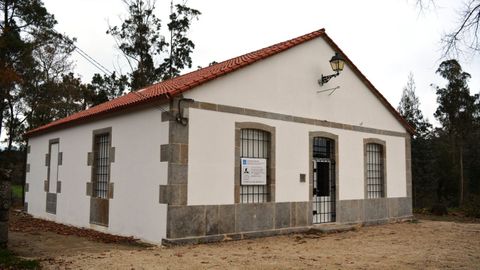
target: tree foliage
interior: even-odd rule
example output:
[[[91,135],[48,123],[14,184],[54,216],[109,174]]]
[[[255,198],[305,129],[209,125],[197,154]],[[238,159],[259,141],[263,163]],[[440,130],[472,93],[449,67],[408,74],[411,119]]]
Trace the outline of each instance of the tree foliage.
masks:
[[[56,23],[54,16],[47,12],[41,0],[29,1],[24,0],[20,1],[0,0],[0,5],[2,12],[0,43],[0,102],[1,122],[7,133],[7,149],[12,149],[14,142],[21,143],[23,140],[22,135],[25,130],[37,127],[91,106],[98,99],[96,89],[89,88],[77,77],[73,73],[73,62],[69,59],[75,48],[75,39],[71,39],[53,29]]]
[[[188,38],[187,34],[192,20],[197,18],[201,13],[197,10],[188,7],[184,5],[177,4],[175,7],[175,12],[170,13],[170,20],[168,27],[171,37],[169,47],[169,54],[168,58],[165,58],[163,64],[159,67],[162,73],[162,80],[166,80],[178,76],[185,67],[191,67],[192,61],[190,54],[192,53],[195,46],[192,40]]]
[[[420,207],[424,205],[432,204],[435,200],[430,196],[424,196],[424,194],[432,194],[435,189],[435,177],[433,176],[432,165],[433,151],[432,146],[430,143],[431,138],[432,126],[424,117],[420,107],[420,102],[415,92],[416,87],[412,72],[408,77],[407,83],[403,90],[402,96],[397,110],[404,118],[408,123],[416,129],[416,133],[412,137],[411,143],[412,167],[413,197],[413,201],[414,207]]]
[[[128,86],[128,77],[125,75],[118,75],[114,72],[109,75],[104,74],[103,76],[99,74],[95,74],[92,78],[91,83],[87,85],[89,90],[90,95],[89,100],[92,101],[90,105],[94,106],[107,101],[111,100],[124,94]]]
[[[416,135],[413,137],[426,137],[429,133],[432,126],[424,117],[422,112],[420,108],[420,103],[419,98],[415,95],[416,87],[412,72],[410,73],[408,78],[407,85],[404,87],[399,105],[397,109],[399,112],[410,125],[416,129]]]
[[[446,87],[437,87],[437,102],[439,105],[434,115],[442,125],[442,130],[439,130],[439,134],[444,134],[447,138],[452,159],[451,166],[456,169],[454,174],[458,180],[459,201],[459,205],[463,205],[465,194],[465,164],[464,160],[465,156],[465,147],[471,140],[471,134],[474,130],[474,118],[476,114],[475,97],[471,95],[468,86],[468,80],[471,75],[463,71],[457,60],[452,59],[442,62],[437,70],[438,74],[448,81]]]
[[[5,111],[10,106],[10,119],[13,115],[11,109],[14,102],[18,100],[19,89],[24,82],[34,64],[34,60],[31,52],[45,41],[45,36],[53,34],[52,30],[56,22],[53,15],[49,14],[44,7],[42,2],[38,0],[0,0],[0,71],[0,127],[3,123]]]
[[[471,207],[471,202],[478,202],[480,198],[480,150],[477,146],[480,139],[480,95],[471,95],[468,86],[469,74],[463,71],[457,60],[451,59],[441,63],[436,73],[446,80],[446,86],[436,88],[438,107],[434,115],[441,125],[433,129],[431,125],[424,119],[419,107],[419,100],[415,94],[415,85],[412,74],[410,75],[399,105],[398,110],[406,120],[417,128],[417,132],[412,139],[412,167],[413,197],[414,207],[429,207],[437,205]]]
[[[129,13],[120,26],[109,27],[107,33],[113,36],[117,43],[118,47],[125,57],[131,68],[130,79],[130,86],[132,90],[137,90],[161,80],[172,78],[179,75],[182,69],[186,67],[191,67],[192,62],[190,54],[192,53],[195,44],[187,36],[192,20],[196,18],[200,15],[200,11],[187,7],[185,3],[175,5],[175,10],[171,10],[170,21],[167,25],[170,32],[170,43],[166,42],[164,36],[160,34],[162,27],[161,20],[155,16],[156,1],[146,0],[124,0],[125,5],[127,5]]]

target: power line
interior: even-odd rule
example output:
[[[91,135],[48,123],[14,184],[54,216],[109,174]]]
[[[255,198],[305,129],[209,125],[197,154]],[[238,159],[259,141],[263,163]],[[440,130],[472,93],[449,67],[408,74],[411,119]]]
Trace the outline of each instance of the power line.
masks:
[[[65,36],[57,31],[54,30],[56,33],[60,35],[60,37],[71,43],[77,53],[81,56],[91,64],[103,73],[110,75],[114,74],[88,54],[77,46],[73,41],[69,39]]]
[[[82,50],[78,48],[78,47],[74,45],[75,49],[76,52],[82,57],[99,70],[103,73],[111,75],[113,73],[111,72],[96,61]]]
[[[77,46],[74,43],[73,45],[77,52],[89,62],[91,63],[101,71],[110,75],[113,73],[110,71],[97,61],[92,57],[82,50]]]

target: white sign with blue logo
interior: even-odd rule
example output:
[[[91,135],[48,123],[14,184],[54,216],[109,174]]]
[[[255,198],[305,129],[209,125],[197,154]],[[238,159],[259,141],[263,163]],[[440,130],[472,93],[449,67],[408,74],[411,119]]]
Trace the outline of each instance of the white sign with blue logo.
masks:
[[[241,158],[241,185],[266,185],[266,163],[267,165],[266,159],[258,158]]]

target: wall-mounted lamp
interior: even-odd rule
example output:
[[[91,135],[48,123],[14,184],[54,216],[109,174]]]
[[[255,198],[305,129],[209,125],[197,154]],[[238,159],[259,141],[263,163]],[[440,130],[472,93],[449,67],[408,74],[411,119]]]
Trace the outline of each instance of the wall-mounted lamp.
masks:
[[[345,62],[343,58],[337,53],[334,53],[336,54],[332,57],[330,61],[329,60],[332,70],[336,73],[329,75],[325,76],[322,74],[320,80],[319,78],[318,83],[322,86],[328,82],[328,81],[334,77],[338,76],[343,69],[344,67]]]

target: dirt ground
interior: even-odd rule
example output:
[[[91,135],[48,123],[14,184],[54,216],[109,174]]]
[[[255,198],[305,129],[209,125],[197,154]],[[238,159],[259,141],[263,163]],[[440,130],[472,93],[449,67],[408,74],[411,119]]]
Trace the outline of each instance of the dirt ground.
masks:
[[[480,269],[480,223],[429,220],[421,218],[418,222],[410,222],[360,228],[354,231],[332,234],[297,234],[282,236],[202,245],[184,246],[170,248],[153,246],[143,246],[126,241],[114,241],[107,244],[90,237],[71,235],[62,235],[45,229],[31,230],[19,229],[10,232],[9,248],[22,257],[39,259],[44,269],[226,269],[387,269]]]

